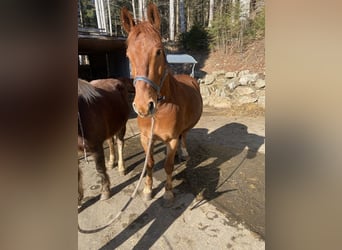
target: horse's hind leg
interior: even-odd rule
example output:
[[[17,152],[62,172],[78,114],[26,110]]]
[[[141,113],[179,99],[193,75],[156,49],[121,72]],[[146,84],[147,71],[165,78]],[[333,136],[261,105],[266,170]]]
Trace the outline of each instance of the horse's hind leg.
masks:
[[[184,132],[180,137],[180,145],[181,157],[180,155],[181,160],[188,160],[190,158],[186,147],[186,132]]]
[[[109,160],[107,164],[107,169],[113,169],[115,161],[115,155],[114,138],[112,137],[107,140],[107,141],[109,148]]]
[[[141,134],[140,140],[145,152],[145,154],[147,158],[147,165],[146,170],[145,185],[143,191],[143,199],[147,201],[152,199],[152,193],[153,179],[152,175],[153,171],[152,171],[154,164],[153,151],[154,145],[153,141],[151,145],[150,153],[151,154],[147,155],[149,140],[149,138],[142,135]]]
[[[99,145],[93,153],[94,160],[95,158],[96,169],[101,179],[102,188],[101,191],[101,200],[105,200],[109,198],[110,196],[110,184],[109,177],[106,171],[105,161],[104,152],[102,145]]]
[[[78,165],[78,206],[80,207],[82,202],[83,196],[83,189],[82,178],[82,174],[80,169]]]
[[[116,139],[118,151],[118,170],[120,175],[125,175],[125,167],[123,157],[123,156],[124,138],[126,130],[126,129],[125,125],[118,133],[116,136]]]

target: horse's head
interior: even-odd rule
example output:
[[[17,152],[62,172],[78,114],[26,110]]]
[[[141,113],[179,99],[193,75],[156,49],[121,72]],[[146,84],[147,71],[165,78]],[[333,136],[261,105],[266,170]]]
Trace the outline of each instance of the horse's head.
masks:
[[[134,84],[136,93],[133,103],[133,108],[138,115],[142,117],[146,117],[154,114],[157,102],[165,79],[167,75],[167,68],[166,57],[161,39],[160,30],[160,16],[156,6],[153,4],[149,4],[147,12],[149,20],[136,23],[126,7],[121,10],[121,21],[124,28],[128,34],[127,45],[127,55],[130,61],[131,65],[132,76],[134,77]]]

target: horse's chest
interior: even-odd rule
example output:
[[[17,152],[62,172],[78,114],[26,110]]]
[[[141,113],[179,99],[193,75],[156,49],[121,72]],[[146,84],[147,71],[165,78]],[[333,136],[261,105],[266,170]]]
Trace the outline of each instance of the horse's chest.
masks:
[[[154,129],[153,129],[155,137],[156,136],[163,141],[167,141],[171,139],[176,138],[179,136],[180,131],[179,126],[176,115],[170,113],[168,116],[159,116],[155,118]],[[146,119],[145,118],[141,119],[138,119],[139,126],[141,130],[141,131],[144,135],[149,137],[150,130],[151,126],[151,120],[150,118]]]

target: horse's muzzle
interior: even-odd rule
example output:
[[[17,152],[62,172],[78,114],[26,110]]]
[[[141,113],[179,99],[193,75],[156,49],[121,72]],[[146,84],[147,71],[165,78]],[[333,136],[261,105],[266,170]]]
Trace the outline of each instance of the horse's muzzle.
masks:
[[[134,101],[132,104],[133,108],[135,112],[136,113],[141,117],[147,117],[151,116],[155,113],[156,107],[155,103],[154,101],[150,101],[148,104],[146,109],[145,110],[137,108],[136,104],[135,103]]]

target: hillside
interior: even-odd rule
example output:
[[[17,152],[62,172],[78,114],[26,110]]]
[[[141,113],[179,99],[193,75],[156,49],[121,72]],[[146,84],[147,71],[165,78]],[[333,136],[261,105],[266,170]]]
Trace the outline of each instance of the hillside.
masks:
[[[263,38],[262,40],[258,40],[248,45],[245,51],[232,53],[227,55],[219,51],[211,52],[208,56],[201,53],[191,53],[196,59],[199,63],[197,70],[200,70],[206,73],[211,73],[218,70],[233,71],[239,71],[248,69],[252,72],[259,73],[265,73],[265,41]]]

